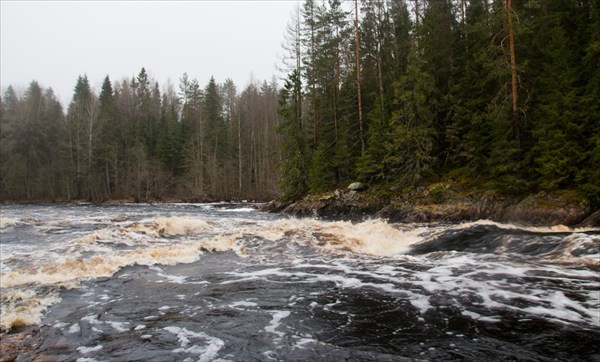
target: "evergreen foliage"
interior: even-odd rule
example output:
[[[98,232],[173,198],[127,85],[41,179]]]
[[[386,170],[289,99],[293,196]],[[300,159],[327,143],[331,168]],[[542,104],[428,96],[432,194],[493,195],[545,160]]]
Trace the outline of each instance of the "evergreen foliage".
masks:
[[[509,194],[540,191],[576,190],[596,205],[600,204],[600,3],[588,0],[514,1],[511,9],[504,0],[360,0],[357,30],[353,5],[339,0],[305,0],[288,35],[295,63],[280,91],[275,83],[252,83],[238,93],[232,81],[219,84],[212,78],[204,87],[185,73],[179,81],[179,93],[168,87],[161,89],[144,68],[134,77],[114,83],[106,76],[97,97],[86,76],[79,76],[66,115],[51,91],[33,81],[23,95],[8,86],[0,103],[0,196],[1,200],[134,198],[139,199],[174,197],[190,200],[268,198],[282,195],[286,200],[345,186],[356,178],[382,189],[406,189],[458,171],[469,176],[473,184]],[[362,122],[358,110],[358,83],[361,87]],[[356,49],[355,29],[360,40]]]
[[[282,194],[283,200],[289,200],[297,198],[304,195],[307,191],[306,142],[301,120],[301,101],[302,99],[300,74],[295,69],[286,80],[284,86],[279,95],[279,114],[282,118],[281,122],[276,129],[283,137],[280,146],[281,160],[278,164],[280,172],[280,179],[279,184]]]

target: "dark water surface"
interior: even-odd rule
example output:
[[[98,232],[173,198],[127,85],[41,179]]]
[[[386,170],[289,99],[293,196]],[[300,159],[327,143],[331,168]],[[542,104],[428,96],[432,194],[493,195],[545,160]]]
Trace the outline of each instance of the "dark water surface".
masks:
[[[458,225],[406,225],[374,220],[358,223],[289,218],[256,212],[250,205],[220,204],[162,204],[158,205],[92,206],[2,205],[1,242],[2,329],[5,336],[31,332],[35,341],[30,351],[20,354],[16,360],[85,361],[482,361],[600,361],[600,284],[599,267],[600,231],[562,228],[523,228],[484,221]],[[36,329],[23,329],[22,325],[34,325]]]

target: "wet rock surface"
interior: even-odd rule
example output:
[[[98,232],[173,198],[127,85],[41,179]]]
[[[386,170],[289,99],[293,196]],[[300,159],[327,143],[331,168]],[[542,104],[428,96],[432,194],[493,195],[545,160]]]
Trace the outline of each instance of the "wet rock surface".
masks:
[[[311,195],[293,202],[273,201],[261,207],[263,211],[287,213],[296,216],[317,216],[335,219],[359,219],[372,217],[385,219],[394,222],[420,223],[427,222],[454,222],[473,221],[482,219],[526,225],[543,226],[563,224],[569,226],[600,227],[600,211],[588,203],[571,197],[554,195],[542,192],[524,197],[506,197],[487,192],[456,193],[451,190],[449,185],[427,187],[420,187],[408,193],[384,197],[371,195],[367,192],[358,192],[350,190],[337,190],[329,194]]]

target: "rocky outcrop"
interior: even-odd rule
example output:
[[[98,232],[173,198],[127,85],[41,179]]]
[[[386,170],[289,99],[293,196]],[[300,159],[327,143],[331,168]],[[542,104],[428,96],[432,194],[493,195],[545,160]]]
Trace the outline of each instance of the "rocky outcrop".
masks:
[[[594,211],[589,204],[568,198],[550,194],[541,191],[540,193],[528,196],[515,205],[509,205],[504,208],[501,221],[524,224],[543,225],[553,225],[560,224],[572,226],[581,224]],[[600,226],[599,224],[589,226]]]
[[[501,222],[540,226],[558,225],[596,227],[600,227],[600,212],[588,203],[579,199],[571,194],[551,194],[542,192],[524,197],[507,197],[487,191],[456,191],[451,184],[436,184],[426,187],[422,187],[407,193],[390,196],[376,196],[367,192],[358,192],[350,190],[338,190],[332,193],[315,196],[309,196],[295,202],[284,203],[276,201],[265,205],[262,210],[273,212],[282,212],[298,216],[316,216],[337,219],[358,219],[369,217],[386,219],[392,222],[459,222],[486,219]]]
[[[316,196],[311,195],[294,202],[289,202],[273,201],[263,206],[261,210],[271,212],[281,212],[297,216],[316,216],[330,218],[337,218],[352,219],[363,218],[374,214],[384,206],[379,200],[370,200],[365,195],[355,191],[341,190],[336,190],[335,192]]]
[[[597,210],[591,214],[584,219],[578,226],[585,227],[599,227],[600,225],[600,210]]]

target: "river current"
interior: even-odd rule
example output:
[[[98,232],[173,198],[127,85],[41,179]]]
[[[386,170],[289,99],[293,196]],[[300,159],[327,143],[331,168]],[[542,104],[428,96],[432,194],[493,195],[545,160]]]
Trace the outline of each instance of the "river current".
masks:
[[[251,204],[148,204],[109,206],[81,205],[2,205],[0,221],[0,324],[2,344],[11,336],[27,334],[33,341],[28,349],[13,357],[20,361],[247,361],[600,361],[600,229],[530,228],[484,221],[461,224],[392,224],[381,220],[333,221],[260,213]]]

